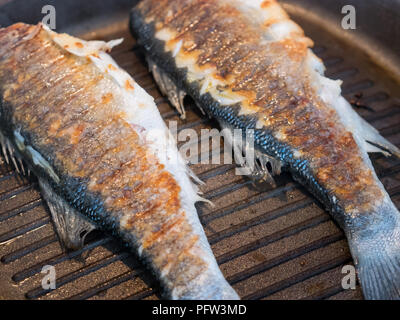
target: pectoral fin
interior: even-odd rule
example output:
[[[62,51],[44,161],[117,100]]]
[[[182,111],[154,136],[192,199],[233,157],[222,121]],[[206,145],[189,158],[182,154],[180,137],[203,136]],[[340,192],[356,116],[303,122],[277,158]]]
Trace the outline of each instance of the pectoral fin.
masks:
[[[30,175],[30,170],[29,170],[25,168],[25,164],[20,157],[16,152],[14,147],[8,138],[7,138],[0,132],[0,148],[2,152],[4,158],[7,164],[11,165],[12,164],[17,172],[22,175]]]
[[[273,188],[277,187],[274,176],[281,174],[282,165],[281,161],[270,156],[255,149],[253,145],[249,145],[244,137],[240,135],[235,135],[229,127],[221,124],[223,137],[231,147],[234,153],[235,162],[243,168],[242,172],[246,172],[245,175],[258,185],[265,184]]]
[[[61,243],[65,249],[76,250],[83,247],[85,238],[89,233],[97,228],[97,227],[94,223],[71,207],[66,201],[56,194],[49,184],[41,179],[39,179],[39,183],[43,196],[46,201],[52,216],[55,227]]]
[[[176,109],[179,113],[182,119],[186,119],[186,113],[184,105],[184,99],[186,95],[186,92],[178,88],[175,84],[155,63],[148,59],[149,68],[152,73],[155,80],[163,95],[167,96],[170,102]]]

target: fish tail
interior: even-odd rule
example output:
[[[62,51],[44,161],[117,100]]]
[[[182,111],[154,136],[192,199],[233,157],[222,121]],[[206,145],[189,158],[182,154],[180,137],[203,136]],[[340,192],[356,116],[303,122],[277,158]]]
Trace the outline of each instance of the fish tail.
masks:
[[[400,300],[400,214],[392,202],[386,200],[377,212],[362,218],[357,218],[352,221],[352,228],[346,228],[347,230],[352,229],[352,231],[347,233],[349,244],[363,292],[365,298],[371,300]]]

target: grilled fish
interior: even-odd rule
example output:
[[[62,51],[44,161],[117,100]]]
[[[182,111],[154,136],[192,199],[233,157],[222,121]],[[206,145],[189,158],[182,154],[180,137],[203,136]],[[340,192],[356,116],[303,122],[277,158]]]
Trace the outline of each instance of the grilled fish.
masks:
[[[141,257],[160,282],[166,298],[177,299],[238,299],[238,295],[225,280],[214,258],[196,211],[195,202],[201,200],[191,176],[195,178],[179,154],[171,134],[161,117],[153,99],[106,53],[114,46],[120,43],[122,39],[108,42],[98,41],[84,41],[65,34],[58,34],[41,24],[35,26],[19,23],[0,30],[0,141],[6,161],[13,162],[19,172],[32,172],[36,175],[64,245],[69,249],[82,246],[83,235],[94,228],[105,230],[120,238]]]
[[[346,234],[365,298],[372,299],[396,299],[400,297],[400,214],[379,180],[368,156],[368,152],[381,152],[387,155],[400,156],[400,150],[385,139],[355,112],[341,94],[340,81],[333,81],[324,76],[325,68],[321,60],[314,55],[311,49],[313,43],[275,0],[143,0],[132,9],[131,16],[131,30],[144,50],[155,79],[162,90],[181,114],[185,116],[183,98],[188,94],[207,115],[216,119],[224,130],[243,129],[243,137],[234,138],[233,134],[227,134],[228,141],[238,147],[243,146],[243,152],[254,151],[257,162],[251,175],[268,181],[269,177],[268,166],[276,175],[282,169],[287,171],[321,201]],[[252,133],[255,147],[250,151],[242,139]]]

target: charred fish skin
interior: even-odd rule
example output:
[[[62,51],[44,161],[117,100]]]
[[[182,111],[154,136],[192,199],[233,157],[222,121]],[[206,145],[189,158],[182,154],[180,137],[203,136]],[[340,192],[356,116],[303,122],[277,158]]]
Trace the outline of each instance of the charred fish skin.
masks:
[[[148,266],[160,282],[166,298],[175,299],[239,299],[238,295],[224,278],[217,264],[199,220],[194,203],[201,200],[190,178],[191,172],[187,169],[153,100],[127,73],[121,70],[115,62],[106,52],[122,41],[86,41],[63,34],[58,34],[40,24],[36,26],[19,23],[0,30],[0,139],[7,156],[13,159],[23,159],[27,166],[38,178],[45,198],[53,215],[60,211],[61,219],[68,218],[71,224],[77,219],[73,232],[79,232],[82,225],[90,230],[93,226],[112,233],[125,241]],[[79,245],[72,236],[68,238],[73,246]]]
[[[398,299],[400,295],[400,214],[377,177],[367,153],[378,152],[400,156],[400,150],[385,139],[373,128],[358,116],[341,94],[340,83],[324,77],[324,64],[311,52],[312,41],[304,36],[303,30],[293,22],[275,0],[264,1],[256,0],[235,1],[217,0],[181,0],[169,1],[143,0],[132,10],[130,24],[132,32],[144,49],[152,70],[160,74],[155,79],[169,78],[178,89],[191,96],[208,115],[217,119],[223,128],[254,129],[256,151],[275,159],[322,202],[345,232],[362,286],[364,296],[369,299]]]

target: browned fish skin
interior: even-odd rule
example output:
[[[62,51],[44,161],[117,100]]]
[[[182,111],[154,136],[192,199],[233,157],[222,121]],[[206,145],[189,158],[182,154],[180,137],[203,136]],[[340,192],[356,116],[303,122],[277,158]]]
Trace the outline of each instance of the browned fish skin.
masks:
[[[53,182],[53,187],[64,195],[65,199],[76,208],[107,229],[116,230],[124,240],[143,251],[143,256],[149,263],[168,291],[174,290],[183,298],[206,298],[213,299],[224,298],[222,291],[212,283],[196,283],[209,268],[208,256],[188,220],[187,213],[183,210],[179,194],[181,190],[176,180],[150,152],[132,125],[125,120],[123,112],[118,109],[119,101],[112,90],[111,79],[105,74],[100,72],[87,57],[78,57],[56,46],[43,27],[17,24],[0,30],[0,121],[2,132],[12,139],[15,129],[24,137],[26,145],[30,145],[48,161],[60,179],[59,183],[31,163],[37,174]],[[235,294],[224,297],[234,298]]]
[[[145,49],[147,57],[182,90],[188,94],[212,117],[216,118],[223,126],[242,129],[254,129],[256,148],[265,154],[281,161],[299,182],[306,186],[327,208],[346,233],[366,297],[371,299],[400,298],[400,214],[377,178],[366,152],[357,137],[345,125],[337,110],[323,101],[315,89],[307,58],[309,48],[312,44],[300,28],[281,39],[266,39],[266,31],[277,22],[289,19],[275,0],[265,0],[258,9],[258,1],[198,0],[142,0],[131,12],[131,30]],[[212,89],[235,96],[240,95],[240,102],[229,104],[220,102],[209,91],[206,78],[210,74],[213,79],[220,80],[218,86],[211,84]],[[264,17],[257,11],[274,6],[273,15],[270,11],[265,21],[259,21]],[[396,155],[400,154],[398,148],[393,147]]]

